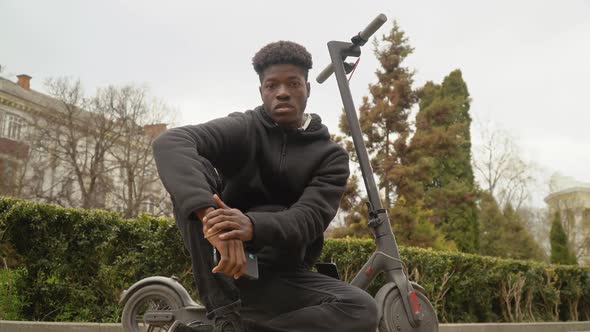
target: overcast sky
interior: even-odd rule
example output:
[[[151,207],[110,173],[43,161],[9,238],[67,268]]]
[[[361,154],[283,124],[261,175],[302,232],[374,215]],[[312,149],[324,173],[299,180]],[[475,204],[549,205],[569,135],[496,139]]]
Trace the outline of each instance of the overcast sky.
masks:
[[[493,123],[513,134],[526,157],[543,169],[541,183],[554,171],[590,183],[590,109],[588,105],[590,69],[590,0],[552,1],[332,1],[171,1],[0,0],[0,64],[6,67],[2,75],[11,79],[22,73],[32,76],[31,87],[42,92],[44,79],[55,76],[79,77],[90,94],[98,87],[131,83],[146,84],[152,93],[178,110],[177,125],[198,123],[237,111],[253,108],[260,103],[257,78],[251,66],[251,58],[259,48],[270,42],[282,39],[295,41],[307,46],[315,62],[310,76],[314,78],[329,60],[326,44],[329,40],[347,40],[381,12],[390,19],[377,35],[389,32],[394,18],[406,33],[416,51],[407,59],[407,65],[416,70],[415,87],[431,80],[438,83],[453,69],[461,69],[472,98],[471,113],[475,120]],[[313,79],[308,111],[320,114],[332,132],[336,132],[341,103],[334,78],[320,86]],[[358,103],[367,92],[367,85],[375,81],[376,60],[369,45],[364,52],[351,83],[354,98]],[[472,135],[476,144],[479,133],[474,129]]]

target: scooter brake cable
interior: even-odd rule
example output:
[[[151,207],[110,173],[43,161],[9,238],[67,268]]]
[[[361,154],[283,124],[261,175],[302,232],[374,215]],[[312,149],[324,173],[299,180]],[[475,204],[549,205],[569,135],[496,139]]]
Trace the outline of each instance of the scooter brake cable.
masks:
[[[348,79],[348,81],[349,83],[355,71],[360,60],[360,56],[359,56],[354,64],[351,72]]]

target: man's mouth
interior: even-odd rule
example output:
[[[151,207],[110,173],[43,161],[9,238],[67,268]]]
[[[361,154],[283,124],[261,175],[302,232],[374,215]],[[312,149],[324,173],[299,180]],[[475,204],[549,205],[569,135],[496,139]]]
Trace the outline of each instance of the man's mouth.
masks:
[[[295,108],[291,105],[286,103],[282,103],[275,106],[274,110],[277,111],[290,111],[294,109]]]

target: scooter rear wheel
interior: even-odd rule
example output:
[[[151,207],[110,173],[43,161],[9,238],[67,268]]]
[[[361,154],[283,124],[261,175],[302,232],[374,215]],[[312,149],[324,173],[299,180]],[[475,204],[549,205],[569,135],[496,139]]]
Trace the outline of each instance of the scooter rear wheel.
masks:
[[[179,310],[182,306],[182,301],[178,294],[169,287],[163,285],[155,284],[143,287],[139,289],[129,297],[122,311],[122,324],[125,331],[130,332],[167,332],[174,322],[172,311]],[[146,318],[146,313],[151,312],[156,312],[161,316],[166,316],[169,310],[171,319],[169,320],[164,317],[158,321],[158,319],[150,320]]]
[[[398,288],[394,287],[386,296],[383,305],[383,314],[379,326],[379,332],[405,332],[409,331],[416,332],[434,332],[438,331],[438,322],[435,310],[425,295],[415,288],[416,294],[422,311],[425,316],[418,327],[412,327],[409,322],[406,315],[403,302]]]

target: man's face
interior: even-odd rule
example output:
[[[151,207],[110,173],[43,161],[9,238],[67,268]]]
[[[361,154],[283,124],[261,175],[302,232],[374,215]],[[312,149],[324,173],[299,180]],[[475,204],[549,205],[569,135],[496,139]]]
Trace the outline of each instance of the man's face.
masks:
[[[301,127],[303,114],[306,107],[307,99],[309,97],[310,85],[306,80],[304,70],[294,65],[288,64],[269,65],[262,73],[260,92],[264,107],[269,113],[272,119],[281,126],[295,129]]]

